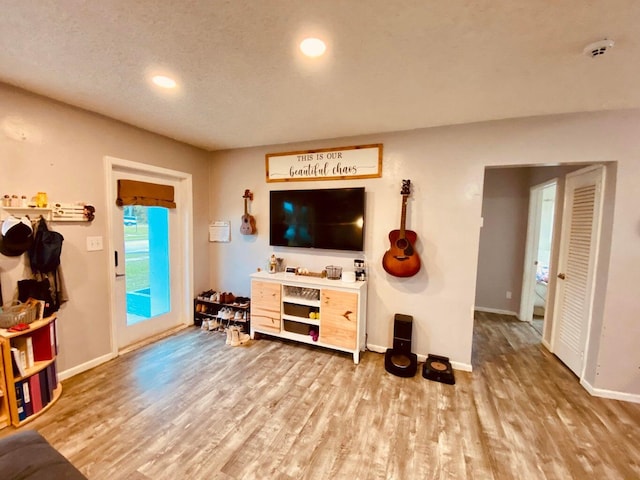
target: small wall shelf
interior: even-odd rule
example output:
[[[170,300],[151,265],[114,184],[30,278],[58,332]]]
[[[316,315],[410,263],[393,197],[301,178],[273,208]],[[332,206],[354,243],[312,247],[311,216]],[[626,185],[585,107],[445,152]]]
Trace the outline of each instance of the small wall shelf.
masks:
[[[91,221],[85,214],[85,205],[68,205],[56,204],[55,207],[40,208],[36,207],[0,207],[3,211],[2,220],[11,215],[18,217],[27,216],[33,221],[37,220],[41,215],[45,220],[55,222],[87,222]]]
[[[2,210],[6,213],[2,215],[3,221],[7,216],[12,215],[16,217],[21,217],[27,215],[33,220],[37,219],[35,217],[43,216],[47,220],[52,220],[52,209],[48,208],[26,207],[2,207]],[[35,218],[31,218],[32,215]]]

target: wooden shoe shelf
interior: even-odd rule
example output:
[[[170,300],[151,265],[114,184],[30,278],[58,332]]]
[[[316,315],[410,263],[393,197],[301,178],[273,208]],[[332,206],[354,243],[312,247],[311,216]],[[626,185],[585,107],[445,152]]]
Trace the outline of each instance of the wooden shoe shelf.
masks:
[[[225,324],[229,321],[229,324],[240,324],[245,325],[245,330],[249,332],[250,318],[250,302],[242,303],[225,303],[213,301],[202,296],[199,296],[194,299],[194,325],[201,326],[204,319],[216,319]],[[234,318],[222,319],[219,316],[220,311],[225,307],[231,309],[234,314]],[[240,311],[242,318],[236,318],[235,313]]]

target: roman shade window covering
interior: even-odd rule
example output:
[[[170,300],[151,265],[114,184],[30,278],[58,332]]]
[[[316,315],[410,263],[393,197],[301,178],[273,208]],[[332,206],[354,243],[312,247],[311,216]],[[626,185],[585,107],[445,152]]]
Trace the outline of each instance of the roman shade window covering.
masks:
[[[176,208],[176,204],[174,200],[174,186],[166,185],[130,180],[124,180],[122,179],[118,181],[118,193],[116,203],[118,206],[131,205],[156,206],[160,206],[168,208]]]

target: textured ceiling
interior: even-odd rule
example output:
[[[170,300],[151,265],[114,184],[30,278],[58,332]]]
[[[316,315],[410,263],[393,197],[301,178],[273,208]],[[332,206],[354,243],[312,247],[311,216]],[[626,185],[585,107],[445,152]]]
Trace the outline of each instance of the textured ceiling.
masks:
[[[302,141],[534,115],[640,107],[640,0],[487,0],[469,1],[415,0],[213,0],[192,1],[142,0],[0,0],[0,81],[74,105],[210,150]],[[302,59],[296,48],[301,39],[309,35],[322,37],[328,44],[327,54],[319,60]],[[169,95],[150,86],[148,79],[153,72],[173,75],[181,86]],[[607,37],[616,43],[606,55],[593,59],[582,54],[584,45]]]

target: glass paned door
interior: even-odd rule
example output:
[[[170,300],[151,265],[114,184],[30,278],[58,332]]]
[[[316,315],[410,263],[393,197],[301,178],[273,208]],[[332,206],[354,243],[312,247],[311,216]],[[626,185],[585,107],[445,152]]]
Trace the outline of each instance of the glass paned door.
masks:
[[[176,190],[180,187],[180,180],[141,171],[121,170],[114,168],[112,172],[111,185],[113,197],[111,231],[114,258],[113,303],[113,318],[115,346],[120,350],[183,324],[191,318],[187,313],[191,304],[189,296],[185,296],[187,280],[183,253],[186,243],[183,233],[187,210],[181,201],[175,208],[168,209],[163,207],[134,205],[118,206],[115,201],[118,180],[125,179],[175,186]]]
[[[127,206],[124,210],[123,221],[126,283],[127,325],[131,325],[151,318],[169,312],[171,303],[170,291],[169,232],[169,219],[168,210],[163,207]]]

